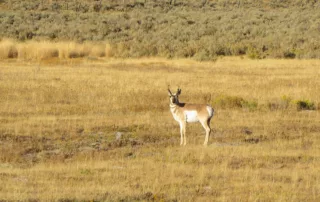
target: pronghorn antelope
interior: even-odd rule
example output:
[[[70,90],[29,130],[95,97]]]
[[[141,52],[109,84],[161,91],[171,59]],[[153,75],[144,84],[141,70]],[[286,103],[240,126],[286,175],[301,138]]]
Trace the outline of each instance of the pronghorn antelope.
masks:
[[[210,125],[210,121],[213,116],[214,112],[213,108],[211,106],[204,104],[196,104],[180,103],[178,97],[181,93],[181,89],[178,88],[177,92],[173,95],[168,87],[168,92],[170,99],[170,110],[172,114],[174,119],[180,124],[180,130],[181,138],[180,145],[186,145],[186,123],[189,122],[200,122],[204,128],[206,132],[205,140],[203,145],[207,146],[211,130]]]

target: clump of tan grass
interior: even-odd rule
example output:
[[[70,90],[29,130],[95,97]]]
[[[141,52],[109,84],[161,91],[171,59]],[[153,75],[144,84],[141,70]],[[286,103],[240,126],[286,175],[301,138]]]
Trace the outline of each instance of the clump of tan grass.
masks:
[[[0,43],[0,59],[15,58],[16,58],[18,54],[16,46],[14,41],[10,40],[1,40]]]
[[[29,41],[31,42],[22,43],[18,43],[16,44],[18,52],[18,56],[17,54],[18,59],[25,60],[39,60],[53,58],[58,56],[59,52],[59,51],[52,43],[48,42],[37,42]]]
[[[104,45],[98,45],[90,43],[85,43],[81,44],[73,42],[59,42],[61,43],[57,43],[56,45],[59,51],[59,58],[62,59],[75,58],[79,58],[91,56],[96,57],[104,57],[106,54]],[[105,45],[108,46],[108,45],[109,44]]]
[[[108,43],[106,43],[105,48],[105,49],[104,53],[106,57],[112,57],[113,55],[112,48],[110,44]]]
[[[33,60],[31,61],[43,60],[52,58],[67,59],[73,58],[94,57],[112,57],[112,50],[110,44],[96,44],[88,42],[83,43],[69,42],[61,42],[39,41],[35,41],[19,42],[9,39],[4,39],[0,41],[0,59],[5,59],[16,58],[20,60]]]

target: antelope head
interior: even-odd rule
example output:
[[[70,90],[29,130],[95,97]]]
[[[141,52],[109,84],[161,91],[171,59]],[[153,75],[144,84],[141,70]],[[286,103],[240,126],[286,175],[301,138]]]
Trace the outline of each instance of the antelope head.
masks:
[[[171,92],[169,88],[168,89],[168,93],[170,101],[170,104],[179,104],[179,100],[178,96],[181,94],[181,90],[179,87],[176,93],[174,94]]]

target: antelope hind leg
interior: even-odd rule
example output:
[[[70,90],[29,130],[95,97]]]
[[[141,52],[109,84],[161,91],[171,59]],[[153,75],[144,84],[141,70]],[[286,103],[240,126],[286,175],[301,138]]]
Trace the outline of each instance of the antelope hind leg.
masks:
[[[210,119],[207,120],[202,122],[201,123],[206,132],[205,140],[204,142],[204,146],[207,146],[208,144],[209,139],[211,131],[210,124]]]

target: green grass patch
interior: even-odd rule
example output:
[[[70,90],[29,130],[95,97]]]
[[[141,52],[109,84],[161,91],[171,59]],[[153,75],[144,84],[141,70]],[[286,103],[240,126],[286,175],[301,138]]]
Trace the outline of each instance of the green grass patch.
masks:
[[[315,110],[316,108],[315,104],[314,103],[314,102],[307,100],[299,100],[295,101],[297,109],[297,110],[301,111],[299,110]]]
[[[257,101],[249,100],[245,100],[244,98],[237,96],[232,96],[220,95],[222,96],[218,96],[213,102],[213,106],[216,107],[218,107],[224,109],[232,109],[241,108],[251,110],[249,111],[257,109],[258,105],[258,103]]]

